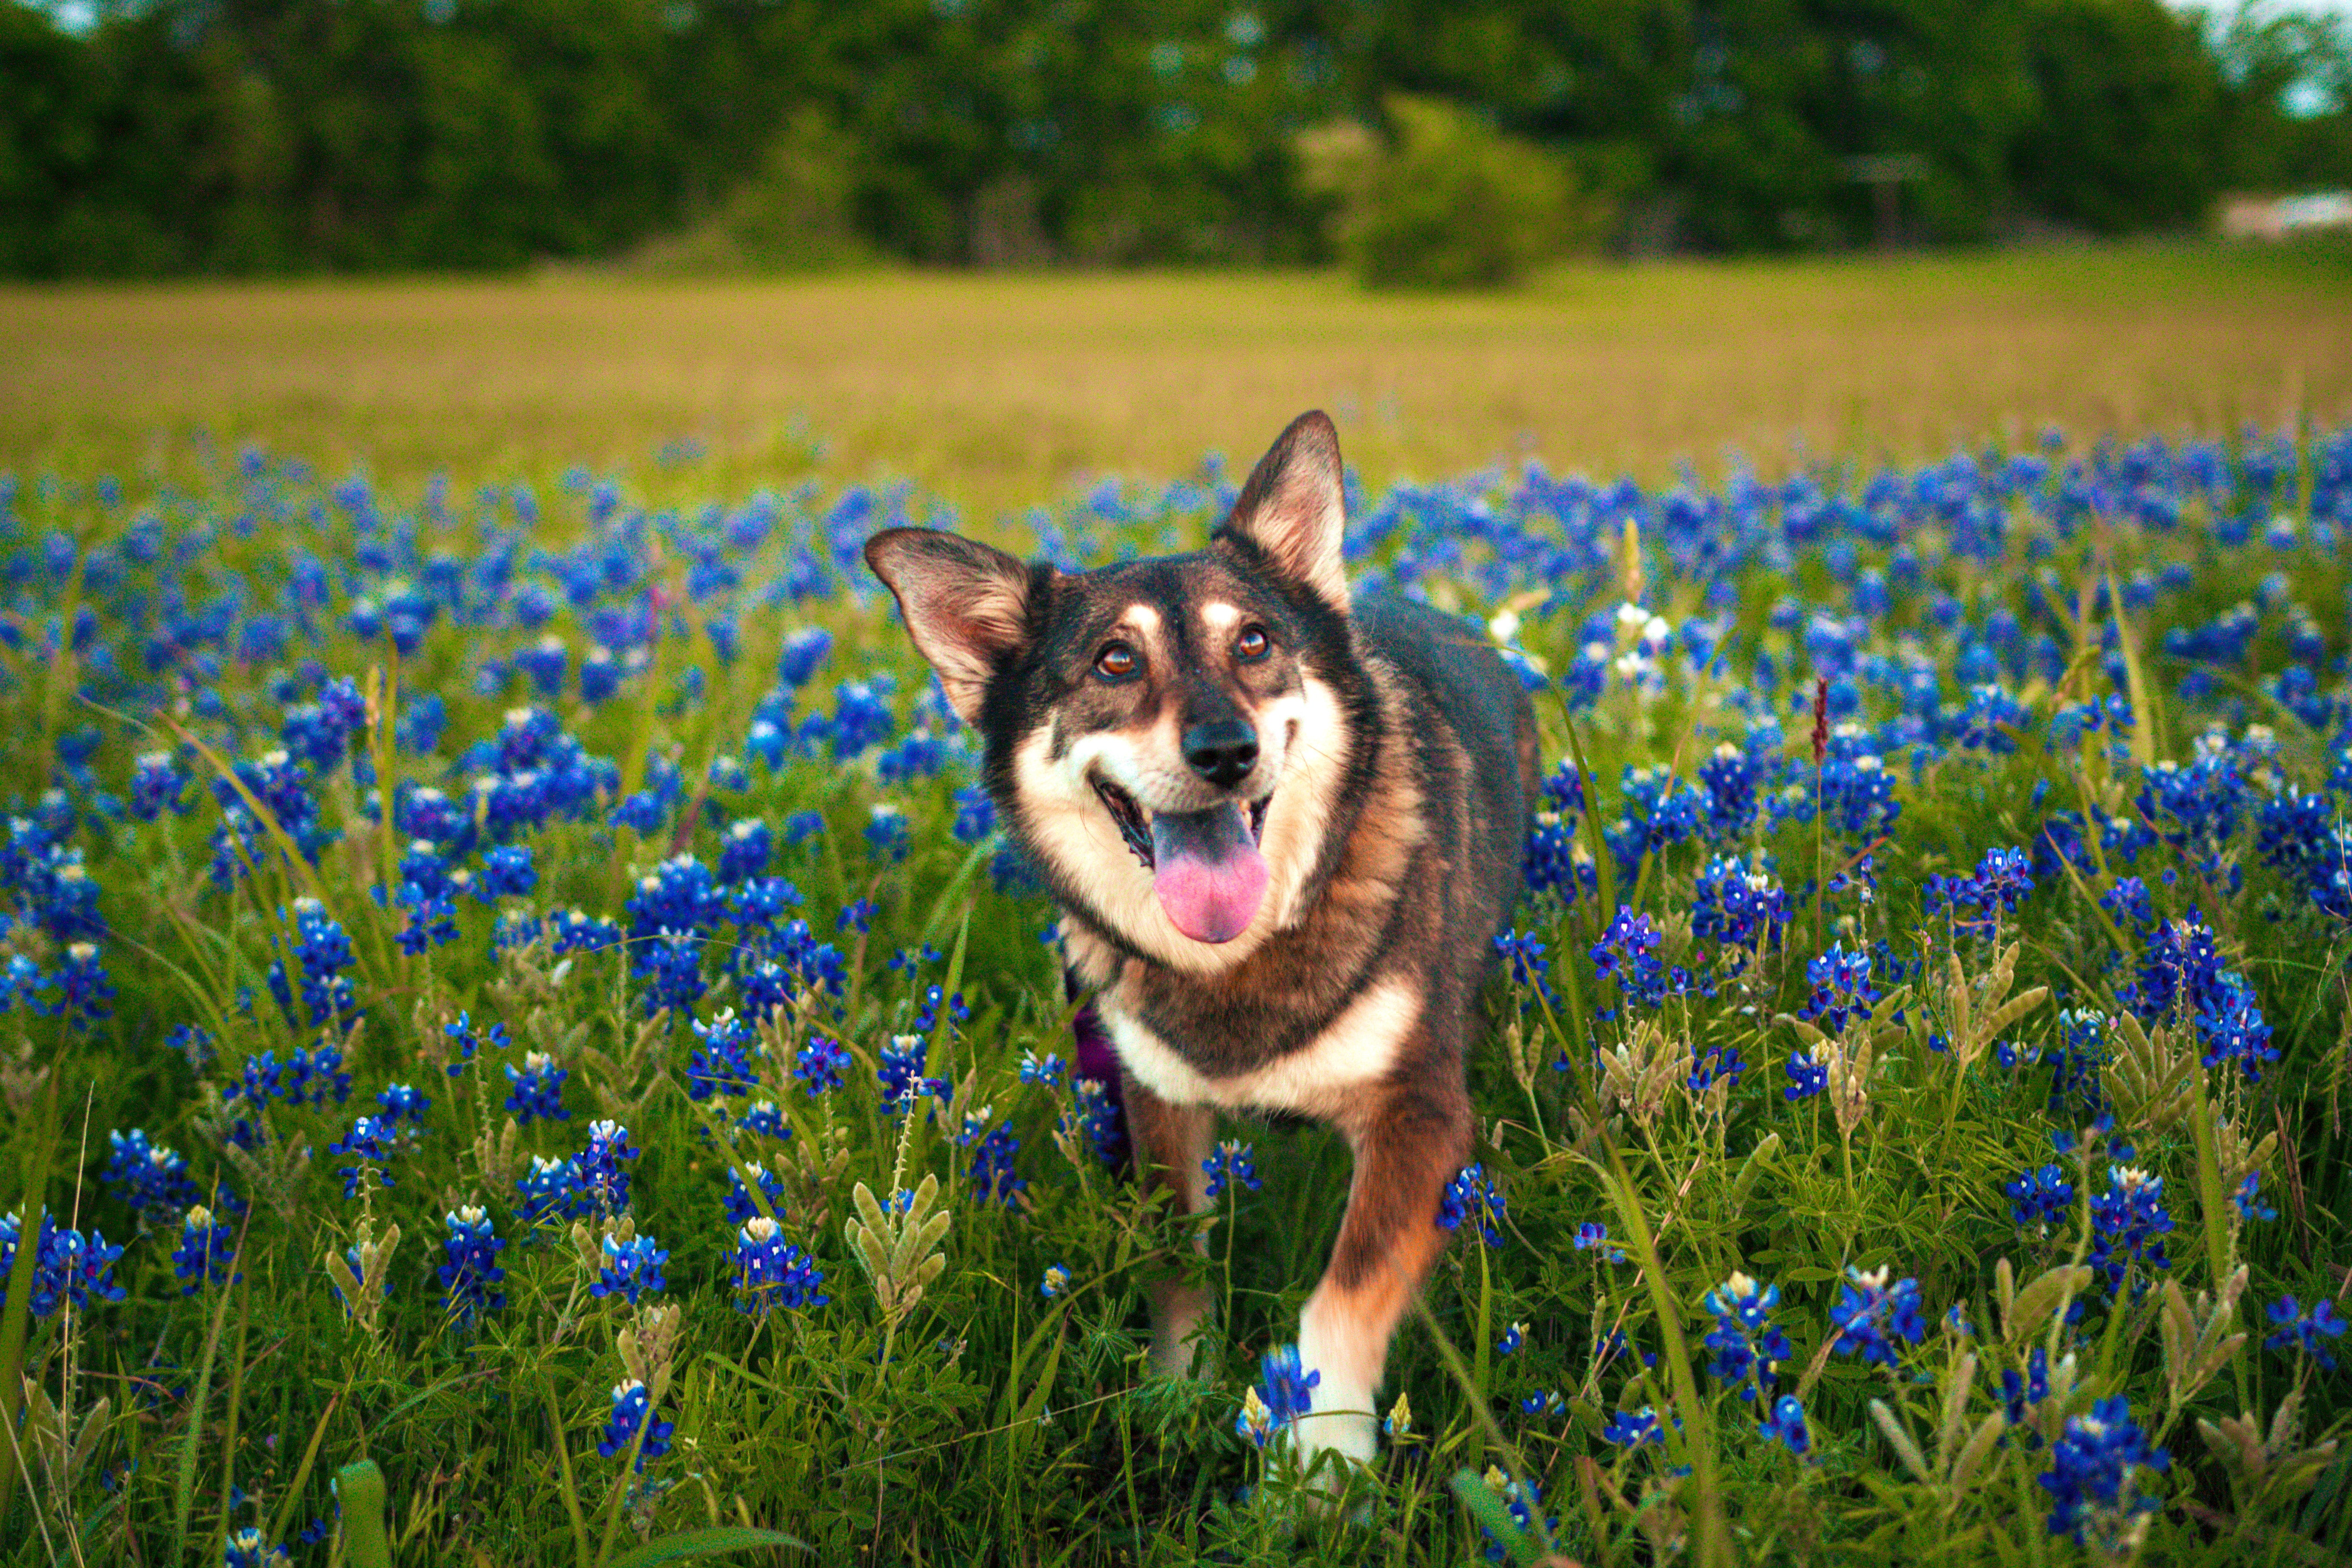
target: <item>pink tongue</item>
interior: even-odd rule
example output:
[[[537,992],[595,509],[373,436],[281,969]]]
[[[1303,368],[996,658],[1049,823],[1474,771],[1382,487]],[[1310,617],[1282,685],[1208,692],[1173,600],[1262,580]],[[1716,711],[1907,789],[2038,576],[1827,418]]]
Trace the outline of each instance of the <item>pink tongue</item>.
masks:
[[[1155,893],[1163,910],[1181,931],[1195,941],[1218,944],[1235,939],[1247,928],[1261,903],[1267,879],[1266,868],[1238,805],[1227,804],[1192,814],[1155,813],[1151,826],[1155,867]]]

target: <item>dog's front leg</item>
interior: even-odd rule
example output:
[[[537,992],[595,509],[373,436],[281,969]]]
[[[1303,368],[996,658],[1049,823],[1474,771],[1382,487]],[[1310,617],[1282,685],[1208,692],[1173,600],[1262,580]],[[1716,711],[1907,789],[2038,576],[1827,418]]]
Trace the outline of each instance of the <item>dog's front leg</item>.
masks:
[[[1470,1108],[1460,1083],[1386,1084],[1365,1110],[1340,1122],[1353,1148],[1354,1168],[1349,1204],[1329,1265],[1302,1312],[1298,1342],[1301,1365],[1321,1375],[1312,1393],[1312,1413],[1299,1425],[1300,1461],[1307,1468],[1326,1448],[1369,1464],[1378,1447],[1374,1400],[1391,1335],[1448,1238],[1436,1223],[1443,1190],[1465,1160],[1474,1135]]]
[[[1177,1212],[1191,1216],[1206,1206],[1206,1173],[1202,1165],[1212,1148],[1215,1124],[1214,1110],[1205,1106],[1178,1106],[1160,1098],[1130,1074],[1125,1074],[1123,1100],[1139,1180],[1171,1190]],[[1192,1342],[1208,1315],[1213,1299],[1204,1286],[1186,1284],[1181,1274],[1172,1273],[1155,1279],[1149,1286],[1152,1327],[1151,1360],[1155,1373],[1173,1376],[1191,1375],[1196,1346]],[[1195,1232],[1195,1247],[1206,1250],[1206,1233]]]

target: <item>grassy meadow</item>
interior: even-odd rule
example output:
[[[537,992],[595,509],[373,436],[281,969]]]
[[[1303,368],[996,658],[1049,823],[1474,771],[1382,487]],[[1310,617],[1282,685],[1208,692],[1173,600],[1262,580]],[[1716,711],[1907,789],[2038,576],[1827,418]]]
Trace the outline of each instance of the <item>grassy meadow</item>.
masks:
[[[2336,250],[2144,249],[1570,270],[1504,298],[1364,297],[1323,276],[875,277],[691,286],[603,277],[0,291],[0,1566],[868,1563],[2300,1564],[2352,1552],[2348,1079],[2352,1079],[2352,264]],[[1047,907],[976,782],[975,757],[857,554],[881,526],[954,520],[1071,570],[1199,541],[1264,443],[1305,406],[1329,406],[1360,475],[1347,547],[1360,593],[1406,592],[1483,620],[1535,698],[1547,771],[1517,925],[1500,946],[1472,1078],[1479,1141],[1436,1220],[1456,1233],[1391,1356],[1372,1469],[1299,1477],[1286,1344],[1338,1227],[1349,1163],[1328,1132],[1231,1121],[1213,1211],[1188,1223],[1136,1189],[1110,1086],[1080,1079]],[[1217,1298],[1196,1382],[1146,1374],[1144,1281],[1177,1266]]]
[[[163,440],[201,428],[226,446],[257,437],[332,466],[362,459],[384,478],[549,471],[583,462],[658,486],[656,456],[667,442],[698,442],[719,482],[760,482],[803,463],[815,438],[837,474],[908,477],[982,516],[1036,503],[1091,473],[1176,474],[1213,448],[1240,460],[1303,407],[1329,408],[1368,479],[1432,478],[1532,453],[1560,468],[1660,481],[1682,460],[1713,471],[1728,447],[1773,470],[1804,455],[1932,456],[1986,437],[2024,439],[2051,423],[2073,431],[2216,432],[2298,411],[2330,419],[2352,405],[2352,256],[2341,251],[2142,247],[1971,256],[1578,268],[1504,296],[1368,296],[1337,275],[884,275],[798,281],[677,283],[569,273],[523,279],[0,289],[0,449],[16,459],[133,468]]]

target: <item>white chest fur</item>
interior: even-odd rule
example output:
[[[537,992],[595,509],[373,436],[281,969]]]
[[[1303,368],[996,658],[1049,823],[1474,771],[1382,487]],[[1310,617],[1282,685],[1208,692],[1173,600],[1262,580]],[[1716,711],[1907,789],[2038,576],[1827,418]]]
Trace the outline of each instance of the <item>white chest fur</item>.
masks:
[[[1106,1005],[1103,1018],[1125,1068],[1160,1098],[1175,1105],[1212,1105],[1225,1109],[1287,1111],[1327,1120],[1334,1116],[1351,1092],[1385,1076],[1394,1065],[1403,1043],[1418,1021],[1422,998],[1417,989],[1391,979],[1364,991],[1306,1047],[1247,1073],[1228,1077],[1206,1076],[1144,1026]]]

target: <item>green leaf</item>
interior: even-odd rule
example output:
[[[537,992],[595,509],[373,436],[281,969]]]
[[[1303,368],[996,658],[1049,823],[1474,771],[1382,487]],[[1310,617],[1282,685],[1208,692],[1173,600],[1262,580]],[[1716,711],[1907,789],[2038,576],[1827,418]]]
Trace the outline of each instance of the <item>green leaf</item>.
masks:
[[[805,1542],[782,1532],[748,1527],[728,1526],[682,1532],[645,1543],[610,1561],[606,1568],[652,1568],[656,1565],[760,1547],[781,1547],[804,1552],[811,1550]]]

